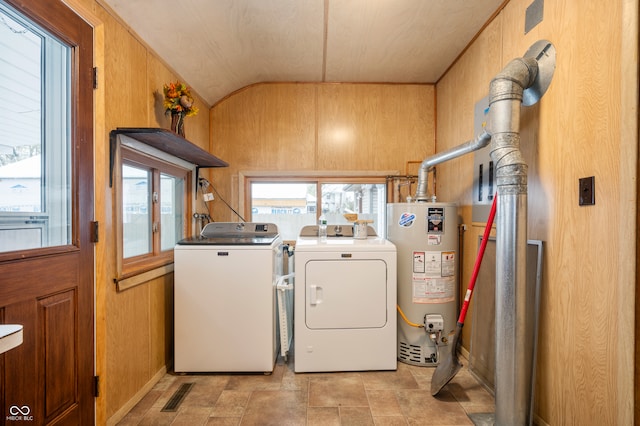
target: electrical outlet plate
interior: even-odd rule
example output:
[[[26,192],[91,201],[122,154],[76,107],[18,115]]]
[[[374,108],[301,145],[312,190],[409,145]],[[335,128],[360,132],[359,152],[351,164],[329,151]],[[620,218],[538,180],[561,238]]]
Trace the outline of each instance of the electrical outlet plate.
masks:
[[[213,201],[214,199],[214,197],[212,193],[205,193],[203,196],[204,201]]]
[[[595,176],[590,177],[582,178],[579,179],[579,206],[590,205],[595,205]]]

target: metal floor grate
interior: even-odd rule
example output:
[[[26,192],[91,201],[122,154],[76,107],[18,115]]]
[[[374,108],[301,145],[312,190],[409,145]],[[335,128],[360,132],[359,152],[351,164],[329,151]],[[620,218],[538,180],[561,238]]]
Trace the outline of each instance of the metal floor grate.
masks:
[[[162,409],[161,412],[171,412],[176,411],[179,406],[183,401],[186,396],[191,389],[195,383],[183,383],[176,391]]]

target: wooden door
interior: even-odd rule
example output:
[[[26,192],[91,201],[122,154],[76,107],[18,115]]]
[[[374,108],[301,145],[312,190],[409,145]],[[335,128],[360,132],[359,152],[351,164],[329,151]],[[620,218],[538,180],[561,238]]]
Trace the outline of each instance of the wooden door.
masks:
[[[51,120],[42,118],[41,188],[41,211],[32,214],[32,220],[23,220],[17,215],[0,212],[0,243],[15,243],[19,249],[4,249],[0,254],[0,323],[23,325],[23,344],[0,355],[0,424],[51,424],[86,425],[95,424],[93,385],[94,367],[94,250],[91,227],[93,216],[93,32],[91,27],[59,0],[0,0],[9,12],[15,12],[18,19],[9,24],[3,16],[3,23],[16,35],[29,33],[29,25],[49,34],[62,45],[57,73],[67,77],[67,91],[60,97],[62,105],[55,114],[67,114],[63,125],[51,125]],[[60,234],[61,242],[45,236],[38,247],[21,247],[22,238],[33,234],[35,225],[37,234]],[[52,109],[50,102],[54,92],[47,92],[47,85],[59,87],[42,77],[42,110]],[[49,46],[43,41],[41,68],[51,62]],[[63,135],[54,146],[47,139],[53,133]],[[0,141],[6,145],[16,141],[17,135]],[[13,191],[0,195],[6,200],[14,195]],[[46,210],[55,205],[57,213]],[[1,55],[10,55],[8,47]],[[47,223],[37,228],[37,223]]]

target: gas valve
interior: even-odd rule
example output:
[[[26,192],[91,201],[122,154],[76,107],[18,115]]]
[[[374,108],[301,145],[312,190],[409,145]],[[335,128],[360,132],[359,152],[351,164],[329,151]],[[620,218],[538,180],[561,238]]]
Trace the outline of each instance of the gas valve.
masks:
[[[426,314],[424,318],[424,324],[426,333],[436,333],[444,331],[444,320],[441,314]]]

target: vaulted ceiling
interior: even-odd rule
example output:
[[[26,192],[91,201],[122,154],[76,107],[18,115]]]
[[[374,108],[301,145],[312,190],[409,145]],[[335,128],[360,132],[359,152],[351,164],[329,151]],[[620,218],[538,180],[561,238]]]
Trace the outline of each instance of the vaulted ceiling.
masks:
[[[106,4],[195,90],[211,105],[233,92],[250,84],[262,82],[365,82],[432,83],[437,81],[505,0],[178,0],[100,0]]]

